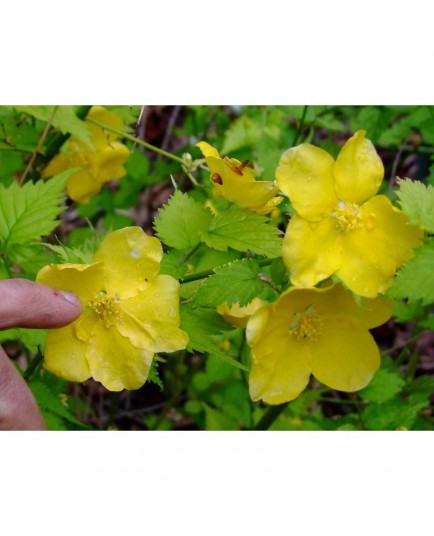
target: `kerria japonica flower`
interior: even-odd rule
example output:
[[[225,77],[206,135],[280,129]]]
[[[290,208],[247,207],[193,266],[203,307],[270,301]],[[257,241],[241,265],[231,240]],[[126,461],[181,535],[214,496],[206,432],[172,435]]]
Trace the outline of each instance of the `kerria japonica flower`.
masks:
[[[51,177],[71,168],[80,168],[77,172],[72,174],[67,180],[67,193],[72,200],[82,203],[87,203],[91,196],[99,192],[104,184],[111,180],[121,178],[127,172],[123,166],[129,158],[130,153],[127,147],[118,141],[119,135],[102,129],[88,121],[84,121],[89,131],[93,148],[73,136],[68,139],[62,151],[51,160],[43,172],[43,177]],[[89,112],[89,117],[118,130],[123,129],[123,120],[116,115],[99,106],[93,106]]]
[[[73,291],[83,303],[83,313],[71,324],[63,328],[49,330],[45,347],[44,367],[52,373],[70,381],[82,382],[92,377],[111,391],[139,389],[146,382],[155,352],[172,352],[186,348],[188,335],[179,328],[179,282],[170,276],[159,274],[161,257],[163,253],[161,243],[157,238],[148,236],[140,227],[128,227],[108,234],[95,254],[90,264],[52,264],[41,269],[36,278],[37,282],[63,290]]]
[[[333,389],[349,392],[360,390],[367,385],[380,365],[380,355],[378,347],[368,330],[384,323],[391,317],[393,310],[392,302],[380,299],[361,299],[360,306],[356,303],[351,292],[338,284],[329,287],[304,289],[292,287],[283,293],[276,302],[263,306],[249,319],[246,330],[247,342],[251,348],[252,362],[249,378],[249,391],[253,401],[262,400],[269,404],[280,404],[294,399],[307,387],[311,374],[320,382]]]
[[[397,269],[413,255],[412,250],[421,244],[423,233],[420,228],[408,223],[406,216],[383,195],[376,195],[384,177],[384,167],[371,142],[365,138],[365,131],[358,131],[343,146],[336,160],[324,150],[309,144],[302,144],[286,151],[282,156],[276,172],[277,182],[282,192],[288,196],[296,212],[289,222],[283,244],[283,259],[289,271],[292,285],[310,287],[335,274],[351,291],[363,296],[373,298],[388,288]]]
[[[236,159],[226,156],[222,158],[217,150],[206,142],[202,141],[196,144],[201,151],[205,158],[206,163],[211,173],[211,180],[213,184],[213,195],[218,198],[225,198],[241,207],[263,215],[268,213],[284,199],[280,196],[275,197],[279,189],[274,181],[256,181],[252,170],[248,166],[248,161],[241,162]]]

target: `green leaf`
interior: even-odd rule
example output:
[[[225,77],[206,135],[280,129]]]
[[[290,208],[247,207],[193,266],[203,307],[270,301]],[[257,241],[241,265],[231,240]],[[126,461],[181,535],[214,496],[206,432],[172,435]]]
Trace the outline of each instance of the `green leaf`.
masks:
[[[250,399],[247,386],[245,382],[240,380],[232,380],[221,388],[221,405],[219,405],[223,411],[225,415],[232,417],[240,425],[246,427],[250,427],[252,422]]]
[[[203,353],[208,353],[223,360],[225,362],[243,370],[249,370],[243,364],[237,361],[225,352],[218,344],[215,338],[217,336],[221,336],[222,332],[232,329],[215,310],[203,308],[195,307],[190,304],[181,304],[180,309],[181,323],[180,327],[189,334],[189,343],[186,349],[191,352],[196,351]]]
[[[363,399],[374,402],[383,402],[389,400],[402,391],[405,384],[405,382],[401,376],[397,373],[380,369],[374,376],[368,386],[361,390],[359,394]]]
[[[256,261],[246,259],[232,262],[214,269],[215,275],[212,275],[205,279],[197,291],[193,301],[197,304],[211,307],[215,307],[223,302],[227,302],[229,306],[239,301],[240,306],[245,306],[262,291],[262,283],[258,277],[259,271],[259,266]]]
[[[17,327],[4,330],[0,330],[0,344],[1,344],[8,341],[12,341],[18,339],[19,339],[19,335]]]
[[[179,249],[187,249],[195,246],[202,241],[202,234],[207,231],[213,218],[211,211],[195,201],[186,194],[176,190],[166,205],[159,209],[159,216],[154,221],[154,225],[158,238],[167,245]]]
[[[350,122],[351,131],[354,132],[361,129],[366,130],[368,138],[375,143],[383,132],[387,129],[388,123],[388,119],[391,114],[392,113],[383,106],[363,106],[359,109],[355,110],[359,112],[356,116],[351,117]]]
[[[410,303],[420,300],[423,305],[434,303],[434,239],[430,239],[422,246],[415,250],[415,256],[406,263],[399,271],[391,287],[387,293],[390,297],[397,298],[407,298]]]
[[[234,371],[234,367],[211,355],[209,355],[207,359],[205,368],[207,377],[208,377],[211,383],[217,382],[221,382],[229,378],[233,375]]]
[[[90,137],[90,134],[86,124],[76,116],[74,106],[58,106],[57,110],[52,120],[52,125],[64,134],[70,134],[86,144],[91,148],[93,147]],[[48,122],[53,112],[54,106],[15,106],[14,108],[18,111],[32,116],[41,121]]]
[[[151,366],[148,376],[147,381],[155,384],[159,387],[160,391],[164,391],[164,385],[159,375],[159,369],[158,371],[159,362],[157,357],[154,357]]]
[[[16,328],[19,339],[21,340],[25,347],[35,354],[38,352],[39,347],[42,351],[45,347],[45,344],[48,330],[44,329],[17,328]]]
[[[407,216],[410,222],[415,225],[418,225],[430,233],[434,233],[434,187],[429,184],[427,188],[421,181],[413,181],[409,179],[399,179],[398,183],[400,187],[397,193],[402,210]]]
[[[205,429],[208,431],[232,431],[239,430],[239,427],[233,418],[221,411],[216,410],[207,404],[203,403],[203,407],[205,411]]]
[[[411,382],[407,389],[407,390],[411,397],[417,396],[421,397],[427,401],[434,393],[434,377],[426,376],[420,376]]]
[[[225,134],[223,146],[221,150],[222,154],[227,154],[236,150],[242,147],[249,146],[253,144],[261,138],[263,131],[262,127],[257,123],[248,117],[242,116],[235,120]]]
[[[218,250],[225,251],[230,247],[238,251],[246,252],[249,251],[260,255],[264,255],[271,258],[281,256],[282,252],[282,239],[278,236],[281,232],[277,228],[269,224],[269,219],[264,216],[260,215],[234,205],[232,205],[229,209],[219,214],[214,220],[204,238],[207,245]]]
[[[419,411],[428,405],[426,401],[403,400],[397,396],[384,402],[370,403],[362,414],[362,417],[366,427],[371,430],[387,430],[410,429],[418,416]]]
[[[63,403],[60,394],[53,392],[43,381],[36,379],[29,382],[29,386],[37,402],[41,409],[63,419],[80,427],[81,428],[86,428],[86,426],[75,417],[67,406]]]
[[[90,263],[91,261],[88,254],[77,248],[73,248],[62,245],[56,245],[45,243],[43,245],[54,252],[57,255],[59,262],[63,263],[84,264]]]
[[[176,279],[182,279],[186,275],[187,271],[187,267],[183,264],[179,264],[180,255],[179,252],[170,251],[165,253],[164,252],[162,259],[160,267],[160,274],[170,275]]]
[[[25,244],[39,240],[42,236],[50,233],[58,224],[57,216],[66,208],[60,205],[64,198],[64,191],[67,179],[74,169],[64,172],[46,181],[39,181],[35,184],[29,183],[20,186],[15,181],[8,189],[0,184],[0,247],[7,254],[8,249],[17,244]]]

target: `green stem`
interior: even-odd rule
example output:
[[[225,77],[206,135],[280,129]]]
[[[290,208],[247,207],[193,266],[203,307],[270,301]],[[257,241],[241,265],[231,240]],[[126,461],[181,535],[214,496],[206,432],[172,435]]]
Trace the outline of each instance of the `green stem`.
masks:
[[[29,381],[42,363],[43,359],[43,356],[41,352],[39,346],[38,348],[38,352],[30,363],[26,370],[25,370],[23,374],[23,378],[27,381]]]
[[[180,284],[184,284],[203,279],[209,276],[214,274],[214,270],[207,270],[199,272],[189,275],[187,275],[180,281]]]
[[[320,397],[317,399],[321,402],[327,402],[337,404],[349,405],[362,406],[364,403],[362,401],[350,400],[351,399],[344,400],[331,397]]]
[[[98,126],[103,129],[117,134],[123,138],[127,139],[152,151],[156,153],[179,162],[180,164],[184,164],[184,160],[181,158],[168,152],[154,146],[142,140],[117,129],[108,126],[92,118],[87,117],[87,121],[92,123]]]
[[[188,275],[183,278],[179,283],[183,284],[202,279],[214,274],[214,269],[210,269],[212,270],[207,270],[195,273],[195,274]],[[262,259],[258,261],[258,265],[262,267],[265,266],[271,265],[272,263],[276,258],[271,258],[273,259]]]
[[[302,116],[297,130],[293,140],[292,146],[295,146],[301,134],[303,128],[308,106],[306,104],[303,109]]]
[[[199,243],[187,252],[186,253],[186,254],[179,259],[178,264],[179,265],[181,265],[187,262],[198,250],[203,244],[204,243],[200,242]]]
[[[263,431],[268,430],[278,417],[286,408],[290,402],[286,402],[279,405],[269,407],[268,409],[258,422],[251,430],[258,431]]]

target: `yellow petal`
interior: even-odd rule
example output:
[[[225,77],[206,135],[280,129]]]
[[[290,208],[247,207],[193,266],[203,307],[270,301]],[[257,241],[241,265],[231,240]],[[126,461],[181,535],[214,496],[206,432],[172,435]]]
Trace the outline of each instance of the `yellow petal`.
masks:
[[[310,287],[331,276],[340,267],[342,255],[342,248],[339,234],[331,218],[325,218],[318,222],[311,223],[295,215],[289,222],[283,242],[283,260],[290,273],[291,281],[295,286]]]
[[[317,221],[332,211],[338,200],[334,188],[332,171],[334,162],[333,158],[324,150],[309,144],[303,144],[289,149],[283,153],[276,174],[277,183],[281,191],[288,196],[294,208],[300,216],[308,220]]]
[[[212,156],[208,156],[206,160],[207,165],[210,170],[212,182],[219,192],[221,191],[220,197],[224,196],[227,198],[238,194],[241,187],[247,184],[252,184],[255,180],[252,170],[246,167],[240,172],[235,172],[233,167],[241,164],[238,160],[232,159],[230,160],[234,162],[233,166],[228,165],[228,162],[223,159]]]
[[[391,300],[377,298],[373,299],[358,297],[356,302],[354,295],[350,290],[346,289],[340,284],[326,286],[315,290],[318,292],[317,297],[314,301],[316,310],[321,314],[326,315],[331,315],[335,314],[348,316],[356,320],[367,329],[371,329],[381,325],[388,321],[392,317],[394,305]]]
[[[213,194],[219,198],[223,197],[243,208],[245,208],[263,214],[269,213],[277,204],[281,202],[282,198],[273,198],[280,191],[275,183],[271,181],[256,181],[251,169],[246,167],[239,173],[233,172],[233,166],[238,166],[242,164],[236,159],[229,159],[230,164],[225,160],[219,158],[207,157],[206,161],[211,173],[211,179],[213,183]]]
[[[284,199],[281,197],[273,197],[279,192],[278,188],[274,182],[266,181],[256,181],[254,182],[250,182],[241,187],[238,188],[235,194],[231,198],[227,195],[225,195],[226,198],[242,207],[256,212],[262,214],[267,214]]]
[[[259,298],[254,298],[250,303],[245,306],[240,306],[239,303],[234,303],[229,307],[226,301],[216,307],[217,312],[222,315],[225,321],[234,325],[238,327],[246,327],[249,318],[260,308],[266,303]]]
[[[101,382],[108,390],[117,391],[124,389],[134,390],[140,388],[145,382],[148,376],[154,353],[146,349],[137,348],[130,343],[129,339],[121,335],[114,325],[107,329],[102,322],[96,322],[93,327],[92,334],[89,340],[86,354],[92,376],[97,381]]]
[[[70,199],[80,203],[88,203],[90,198],[101,190],[102,184],[94,179],[90,174],[88,169],[84,169],[68,177],[67,185],[67,192]]]
[[[248,320],[246,328],[246,339],[247,343],[251,346],[255,345],[260,340],[266,329],[272,309],[272,305],[266,305],[254,313]]]
[[[265,306],[252,316],[247,324],[248,340],[252,348],[252,364],[249,376],[249,392],[253,401],[261,400],[270,404],[280,404],[294,399],[304,390],[308,383],[310,375],[310,369],[306,362],[306,346],[293,339],[289,334],[287,319],[276,316],[273,306]],[[259,328],[258,334],[255,329]]]
[[[72,167],[74,167],[72,163],[69,155],[64,153],[60,153],[54,157],[43,171],[42,176],[45,177],[51,177],[56,175]]]
[[[98,172],[96,176],[96,180],[101,183],[109,182],[107,181],[120,178],[127,173],[123,166],[130,156],[130,151],[126,146],[118,142],[113,142],[97,152],[95,156],[95,162],[98,167]]]
[[[138,291],[145,289],[149,281],[153,279],[158,273],[163,252],[161,244],[157,238],[149,236],[139,227],[127,227],[116,231],[107,235],[93,258],[94,262],[103,262],[108,275],[107,282],[107,291],[112,294],[116,294],[122,300],[136,295]]]
[[[333,171],[335,178],[336,193],[341,200],[348,202],[353,202],[360,204],[375,195],[379,188],[384,176],[384,167],[372,143],[365,136],[366,132],[361,130],[349,139],[342,148],[337,158]]]
[[[74,333],[74,323],[62,328],[49,330],[47,336],[44,360],[44,367],[50,372],[69,381],[83,382],[91,377],[90,371],[86,357],[86,351],[87,347],[86,343],[78,339]]]
[[[204,157],[206,157],[211,156],[216,158],[220,158],[220,156],[218,150],[213,147],[209,144],[207,142],[201,141],[196,144],[196,145],[201,151]]]
[[[375,196],[362,206],[361,210],[365,225],[359,228],[342,235],[343,250],[341,267],[335,273],[345,284],[352,291],[364,297],[373,298],[388,288],[397,269],[408,259],[413,255],[412,249],[422,244],[423,232],[417,227],[409,224],[404,214],[393,206],[386,196]]]
[[[103,265],[101,263],[89,264],[76,264],[67,263],[63,264],[52,264],[44,267],[37,273],[36,282],[61,290],[70,291],[74,292],[80,299],[85,307],[88,301],[94,298],[95,294],[104,287],[105,281],[105,274]]]
[[[310,353],[310,361],[313,375],[323,384],[333,389],[350,392],[356,391],[366,386],[380,366],[380,354],[374,339],[362,324],[347,316],[329,316],[324,319],[321,336],[316,342],[309,341]]]
[[[145,289],[132,298],[122,301],[122,308],[135,323],[130,322],[117,324],[121,334],[129,338],[134,345],[140,347],[153,348],[155,352],[171,352],[183,349],[188,345],[188,335],[179,328],[180,321],[179,308],[179,283],[169,275],[160,275],[148,283]]]
[[[100,106],[93,106],[89,112],[89,117],[112,128],[119,130],[122,130],[123,126],[123,122],[120,117]],[[103,129],[89,122],[85,122],[87,127],[90,132],[92,143],[96,151],[110,143],[119,138],[118,134]]]

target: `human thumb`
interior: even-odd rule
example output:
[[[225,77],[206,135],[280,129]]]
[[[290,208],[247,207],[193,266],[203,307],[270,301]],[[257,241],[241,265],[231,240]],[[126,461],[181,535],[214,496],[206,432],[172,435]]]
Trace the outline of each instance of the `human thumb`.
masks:
[[[47,286],[24,279],[11,279],[0,281],[0,329],[6,329],[12,327],[41,328],[53,328],[65,326],[77,318],[83,309],[81,303],[74,293],[57,290]]]

